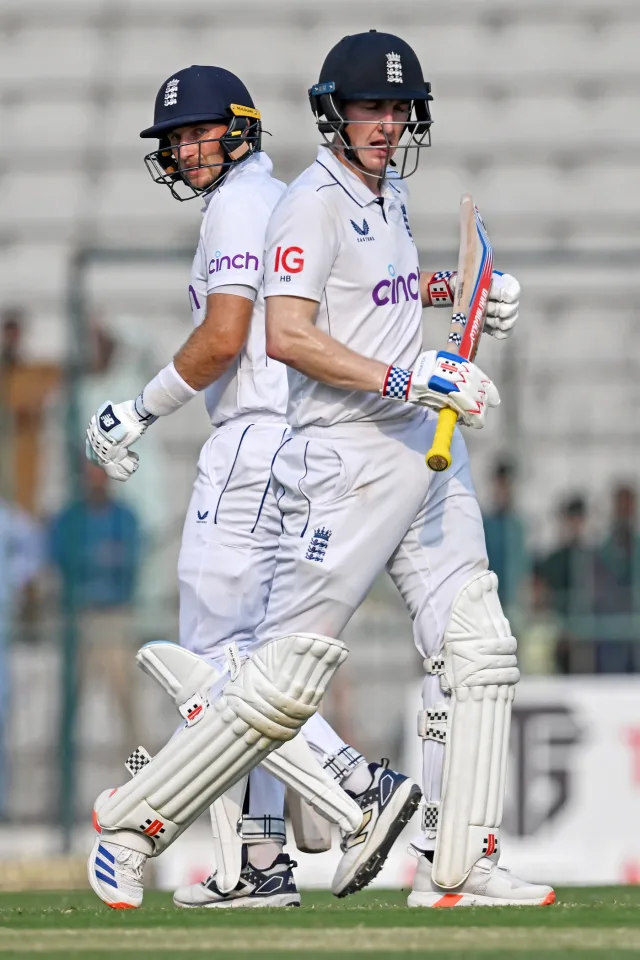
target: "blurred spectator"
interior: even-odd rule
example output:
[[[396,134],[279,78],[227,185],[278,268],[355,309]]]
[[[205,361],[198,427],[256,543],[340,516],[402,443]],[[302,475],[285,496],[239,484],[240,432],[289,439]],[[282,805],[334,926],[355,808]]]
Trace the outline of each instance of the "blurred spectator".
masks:
[[[77,612],[80,640],[78,667],[81,696],[88,683],[108,683],[120,708],[126,749],[136,745],[136,712],[133,697],[134,656],[136,637],[134,618],[134,603],[140,556],[140,538],[138,521],[133,511],[110,496],[108,479],[101,468],[85,461],[83,498],[66,506],[51,522],[50,537],[51,556],[61,575],[64,603]]]
[[[505,461],[497,461],[492,477],[492,492],[493,510],[484,517],[485,537],[490,569],[497,573],[499,584],[499,595],[504,608],[508,611],[516,606],[520,589],[528,570],[528,562],[524,524],[513,507],[513,487],[515,472],[513,465]]]
[[[559,668],[562,672],[591,673],[595,670],[593,643],[589,633],[594,621],[584,616],[595,614],[597,581],[596,571],[597,557],[586,541],[587,513],[586,502],[582,496],[576,495],[561,503],[558,515],[559,527],[559,546],[540,561],[537,568],[539,576],[548,587],[552,609],[564,619],[564,630],[558,653]]]
[[[635,625],[629,618],[634,614],[640,614],[640,538],[637,528],[637,501],[635,489],[625,484],[620,484],[613,489],[611,529],[598,550],[599,568],[599,587],[597,601],[597,612],[606,616],[605,623],[610,624],[607,634],[608,639],[597,645],[596,655],[598,672],[609,673],[628,673],[638,670],[639,655],[638,640],[634,641]]]
[[[31,362],[24,359],[22,349],[25,315],[20,308],[5,309],[0,316],[0,406],[3,412],[0,436],[3,442],[3,460],[9,472],[1,478],[5,497],[31,513],[36,512],[39,475],[40,448],[44,405],[61,380],[61,370],[57,365]]]
[[[540,574],[538,568],[534,565],[529,582],[528,603],[519,608],[514,617],[514,628],[518,641],[518,665],[523,673],[528,674],[544,675],[555,673],[558,667],[558,653],[562,640],[562,618],[552,609],[550,589],[548,583]]]
[[[560,529],[559,534],[559,546],[545,557],[539,564],[538,569],[540,575],[550,588],[553,607],[563,616],[593,612],[595,597],[595,556],[593,551],[586,543],[587,508],[583,496],[574,496],[561,504],[558,516]]]
[[[14,617],[18,610],[23,592],[42,568],[44,558],[43,539],[40,527],[28,514],[0,499],[0,736],[0,820],[6,813],[5,767],[5,729],[10,697],[8,655]]]
[[[627,485],[619,485],[613,490],[612,503],[612,518],[610,531],[601,546],[599,553],[603,565],[616,589],[616,611],[623,613],[640,612],[640,537],[637,526],[637,498],[635,490]]]

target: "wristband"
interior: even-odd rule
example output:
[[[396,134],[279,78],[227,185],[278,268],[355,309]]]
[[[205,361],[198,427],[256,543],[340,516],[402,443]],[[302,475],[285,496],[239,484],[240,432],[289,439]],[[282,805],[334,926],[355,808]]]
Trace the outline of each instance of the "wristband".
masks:
[[[199,392],[186,383],[176,369],[173,361],[158,373],[156,377],[148,383],[142,392],[142,400],[145,410],[155,416],[166,416],[176,411],[192,399]]]
[[[394,366],[389,366],[380,393],[385,398],[407,401],[408,399],[412,375],[412,371]]]

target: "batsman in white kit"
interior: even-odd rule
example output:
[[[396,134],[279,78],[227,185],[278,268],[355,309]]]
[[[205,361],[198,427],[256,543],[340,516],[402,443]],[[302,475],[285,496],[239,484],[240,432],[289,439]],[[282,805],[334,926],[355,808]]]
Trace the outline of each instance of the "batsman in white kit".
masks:
[[[89,860],[89,879],[97,895],[113,908],[134,907],[141,903],[144,862],[164,849],[210,804],[217,869],[205,882],[177,890],[173,901],[181,907],[284,906],[300,904],[289,857],[285,853],[284,784],[288,784],[298,846],[311,851],[327,849],[329,821],[343,829],[343,855],[332,887],[338,897],[357,891],[376,875],[397,835],[416,810],[421,794],[417,784],[383,764],[370,764],[314,713],[330,677],[347,653],[340,641],[311,633],[279,639],[251,657],[257,627],[265,615],[282,518],[270,481],[271,464],[286,437],[287,379],[285,366],[266,357],[263,288],[263,254],[267,221],[285,187],[272,177],[272,164],[261,148],[261,119],[244,84],[226,69],[195,65],[172,76],[157,93],[154,124],[140,135],[160,139],[159,148],[144,159],[155,181],[167,185],[178,200],[201,196],[206,205],[188,293],[196,330],[172,361],[146,386],[136,401],[102,404],[87,430],[87,453],[115,479],[126,480],[136,472],[139,457],[131,448],[157,418],[170,415],[203,389],[213,431],[200,455],[197,478],[186,518],[179,562],[181,648],[171,643],[149,643],[138,652],[138,664],[164,687],[184,717],[184,727],[154,759],[139,747],[126,762],[133,779],[118,790],[105,792],[97,800],[93,820],[100,833]],[[304,736],[292,739],[304,722]]]
[[[401,38],[373,31],[343,38],[326,57],[318,83],[310,89],[311,106],[324,141],[315,160],[290,186],[269,220],[265,258],[267,354],[289,366],[289,421],[293,431],[274,459],[273,474],[284,524],[266,616],[257,632],[260,645],[311,630],[337,638],[383,568],[389,572],[411,615],[415,643],[424,660],[423,708],[418,719],[418,734],[423,740],[423,833],[412,846],[418,861],[409,907],[552,903],[553,889],[520,880],[498,863],[511,709],[518,673],[515,641],[498,599],[496,576],[488,568],[481,516],[474,492],[464,440],[456,429],[451,449],[452,465],[446,472],[433,472],[425,465],[441,407],[453,408],[462,424],[480,429],[500,397],[489,377],[454,351],[422,352],[421,308],[438,303],[451,305],[458,278],[448,273],[421,274],[410,226],[405,178],[414,171],[430,136],[430,90],[415,52]],[[488,331],[503,337],[516,321],[519,286],[514,278],[496,273],[489,277]]]

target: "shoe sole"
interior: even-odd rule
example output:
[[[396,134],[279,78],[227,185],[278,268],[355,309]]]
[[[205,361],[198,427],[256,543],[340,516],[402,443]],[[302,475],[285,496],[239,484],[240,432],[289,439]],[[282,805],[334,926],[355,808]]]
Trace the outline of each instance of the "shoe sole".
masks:
[[[370,883],[375,878],[382,868],[394,843],[406,825],[412,818],[422,799],[422,792],[416,784],[412,784],[408,797],[393,821],[379,846],[364,864],[360,868],[348,884],[340,892],[333,891],[336,898],[342,898],[360,891]]]
[[[183,909],[227,909],[231,908],[300,907],[301,905],[300,897],[297,895],[277,895],[277,896],[261,898],[241,897],[226,901],[197,904],[188,904],[178,901],[174,898],[173,902],[176,907]]]
[[[555,892],[551,891],[542,899],[509,899],[493,898],[480,895],[469,894],[413,893],[409,895],[407,902],[408,907],[439,908],[472,907],[477,906],[493,907],[498,906],[547,906],[555,903]]]

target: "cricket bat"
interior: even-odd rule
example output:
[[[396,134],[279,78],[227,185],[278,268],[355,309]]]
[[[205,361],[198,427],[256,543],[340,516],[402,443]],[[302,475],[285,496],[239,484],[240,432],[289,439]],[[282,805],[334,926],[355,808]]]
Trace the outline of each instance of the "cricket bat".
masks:
[[[484,326],[493,269],[493,250],[481,217],[470,194],[464,194],[460,204],[460,240],[456,287],[447,350],[469,360],[474,360]],[[451,444],[458,414],[449,406],[440,410],[432,447],[426,455],[426,461],[431,470],[439,472],[447,470],[451,463]]]

